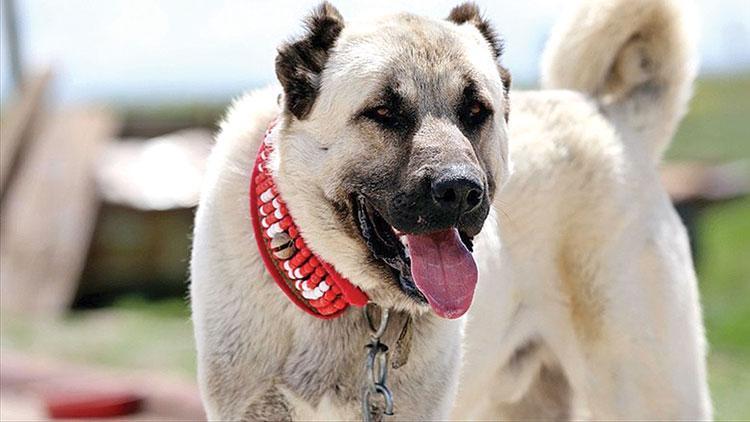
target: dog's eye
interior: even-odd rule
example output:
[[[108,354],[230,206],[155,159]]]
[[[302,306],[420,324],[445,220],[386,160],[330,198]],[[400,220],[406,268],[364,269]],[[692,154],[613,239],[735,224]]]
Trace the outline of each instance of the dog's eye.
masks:
[[[374,112],[379,118],[385,118],[390,117],[391,113],[390,109],[384,106],[375,109]]]
[[[469,110],[469,116],[471,117],[475,117],[479,115],[483,108],[483,107],[480,103],[476,102],[470,106]]]
[[[364,116],[379,123],[384,123],[389,119],[393,118],[393,112],[389,107],[385,106],[379,106],[366,110],[363,114]]]
[[[459,117],[463,125],[468,129],[474,129],[483,124],[492,113],[492,110],[480,101],[476,100],[466,102],[459,112]]]
[[[385,128],[396,130],[402,128],[404,125],[404,116],[400,113],[387,106],[383,105],[365,110],[361,115]]]

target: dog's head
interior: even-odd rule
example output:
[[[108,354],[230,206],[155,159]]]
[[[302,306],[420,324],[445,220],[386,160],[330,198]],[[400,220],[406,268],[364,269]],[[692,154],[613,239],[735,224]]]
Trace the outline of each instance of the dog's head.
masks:
[[[307,18],[305,35],[280,47],[275,69],[283,90],[277,177],[279,188],[309,245],[379,304],[412,311],[425,310],[427,302],[441,316],[452,318],[462,315],[471,304],[477,275],[476,265],[471,256],[472,238],[480,232],[497,188],[508,175],[506,127],[508,115],[509,74],[499,63],[501,43],[473,3],[455,7],[444,22],[403,14],[372,22],[348,24],[329,3],[323,3]]]

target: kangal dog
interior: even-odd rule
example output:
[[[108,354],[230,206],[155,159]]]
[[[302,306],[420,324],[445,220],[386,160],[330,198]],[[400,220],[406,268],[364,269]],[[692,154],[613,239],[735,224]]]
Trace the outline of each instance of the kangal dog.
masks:
[[[588,0],[568,9],[545,50],[540,91],[510,92],[510,74],[501,64],[502,44],[474,4],[456,6],[444,21],[403,14],[362,22],[346,22],[334,7],[324,2],[307,19],[304,34],[279,48],[275,66],[280,86],[254,92],[238,100],[228,113],[212,153],[195,225],[191,292],[202,396],[210,419],[293,419],[312,420],[386,418],[380,397],[362,406],[365,349],[371,335],[361,309],[343,304],[335,319],[318,319],[305,314],[295,304],[319,304],[330,283],[309,290],[304,274],[292,271],[288,298],[256,241],[248,187],[261,143],[273,147],[263,165],[310,252],[392,317],[382,339],[400,358],[388,371],[387,386],[393,394],[395,419],[709,419],[711,406],[706,384],[705,345],[697,288],[686,232],[659,181],[657,167],[689,100],[695,72],[692,32],[683,4],[675,0]]]

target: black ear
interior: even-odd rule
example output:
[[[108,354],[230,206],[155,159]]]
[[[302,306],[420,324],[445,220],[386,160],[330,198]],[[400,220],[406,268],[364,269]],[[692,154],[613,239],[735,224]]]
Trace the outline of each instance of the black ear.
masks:
[[[306,30],[301,39],[286,43],[279,48],[276,60],[276,75],[284,90],[284,104],[286,110],[299,119],[304,119],[310,112],[317,96],[320,80],[320,75],[328,59],[329,53],[344,26],[344,21],[338,10],[328,2],[324,2],[317,7],[313,11],[304,21]]]
[[[499,64],[499,60],[504,50],[504,45],[502,40],[491,24],[486,18],[482,17],[479,7],[474,2],[466,2],[452,9],[447,19],[459,25],[467,23],[474,25],[488,42],[493,53],[498,63],[498,70],[502,80],[506,98],[506,109],[504,113],[506,122],[508,119],[509,110],[507,108],[511,77],[508,69]]]
[[[502,55],[504,46],[502,40],[494,29],[489,21],[482,17],[478,6],[472,2],[466,2],[452,9],[447,19],[459,25],[469,23],[475,26],[489,43],[496,58],[498,58]]]

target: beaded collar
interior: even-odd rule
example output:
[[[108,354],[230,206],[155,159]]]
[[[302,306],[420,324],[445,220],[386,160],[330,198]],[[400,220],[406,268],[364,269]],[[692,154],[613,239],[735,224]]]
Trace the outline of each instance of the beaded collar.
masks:
[[[338,273],[333,267],[310,250],[295,223],[278,191],[267,161],[273,150],[271,135],[276,124],[275,119],[267,129],[257,155],[250,182],[250,212],[257,246],[266,268],[277,284],[290,300],[307,313],[322,319],[331,319],[340,316],[349,305],[364,306],[368,301],[367,295]]]

